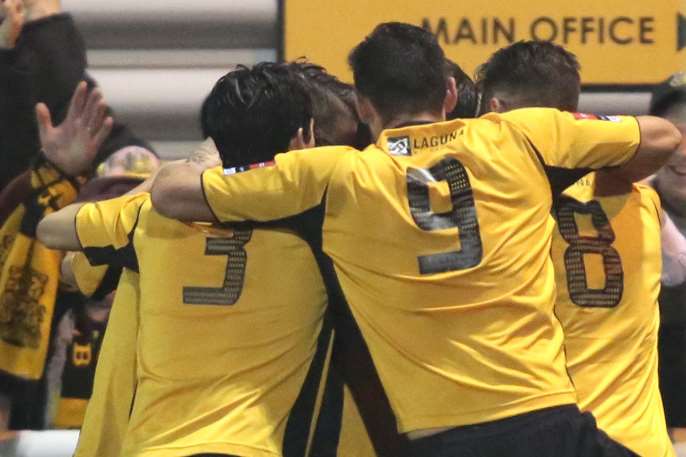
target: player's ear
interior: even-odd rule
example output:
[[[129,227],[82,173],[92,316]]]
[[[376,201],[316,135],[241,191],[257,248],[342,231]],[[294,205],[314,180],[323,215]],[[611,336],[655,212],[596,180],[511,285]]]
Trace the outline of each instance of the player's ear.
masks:
[[[373,107],[368,99],[356,93],[355,101],[355,105],[358,116],[361,121],[366,124],[370,124],[373,120],[375,112]]]
[[[507,106],[505,102],[500,99],[496,97],[492,97],[488,102],[488,105],[490,112],[502,113],[508,111]]]
[[[314,119],[312,118],[309,123],[308,132],[305,132],[303,128],[299,128],[295,135],[291,139],[289,145],[289,150],[299,150],[304,149],[311,148],[315,147],[316,143],[314,131]]]
[[[457,104],[458,100],[457,84],[454,77],[449,77],[447,81],[446,91],[446,95],[444,101],[443,107],[444,113],[451,113],[455,108]]]

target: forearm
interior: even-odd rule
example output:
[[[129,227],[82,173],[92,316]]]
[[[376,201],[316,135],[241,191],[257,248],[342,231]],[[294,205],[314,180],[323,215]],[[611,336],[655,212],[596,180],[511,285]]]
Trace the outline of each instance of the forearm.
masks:
[[[75,222],[77,213],[85,203],[75,203],[64,208],[43,218],[38,225],[37,232],[37,237],[43,244],[52,249],[72,251],[80,251],[82,248],[77,235]]]
[[[60,280],[62,283],[67,285],[75,290],[78,290],[78,285],[74,273],[72,266],[73,257],[77,253],[73,252],[69,252],[63,257],[60,270],[61,273]]]
[[[682,139],[680,132],[671,122],[660,118],[649,116],[638,116],[637,120],[641,134],[641,142],[634,157],[625,164],[616,169],[614,173],[627,182],[637,182],[657,172],[669,159],[677,149]]]
[[[170,218],[189,221],[201,221],[214,222],[215,218],[204,197],[201,180],[203,171],[207,168],[204,164],[190,161],[180,161],[171,163],[161,167],[153,181],[150,191],[153,205],[160,214]]]

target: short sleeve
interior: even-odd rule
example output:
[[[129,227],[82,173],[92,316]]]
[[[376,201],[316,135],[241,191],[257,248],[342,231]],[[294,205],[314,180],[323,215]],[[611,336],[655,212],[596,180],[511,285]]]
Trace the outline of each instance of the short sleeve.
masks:
[[[547,166],[571,169],[598,169],[619,166],[629,161],[635,155],[640,143],[640,130],[636,118],[628,116],[602,116],[589,114],[569,113],[547,108],[526,108],[512,111],[501,115],[503,120],[524,136]]]
[[[71,267],[74,278],[77,285],[82,294],[89,297],[93,295],[100,286],[107,272],[108,268],[107,266],[91,266],[86,256],[82,253],[76,253],[71,260]]]
[[[323,147],[276,155],[274,162],[264,163],[242,167],[226,168],[218,167],[204,171],[202,178],[202,188],[207,203],[218,221],[222,222],[255,221],[272,221],[300,214],[319,205],[324,197],[331,176],[340,158],[345,154],[355,154],[355,149],[343,147]]]
[[[138,271],[133,244],[133,233],[137,225],[141,208],[149,199],[149,194],[145,193],[132,196],[128,195],[113,199],[84,205],[76,215],[76,232],[83,252],[93,266],[108,264],[125,267]]]

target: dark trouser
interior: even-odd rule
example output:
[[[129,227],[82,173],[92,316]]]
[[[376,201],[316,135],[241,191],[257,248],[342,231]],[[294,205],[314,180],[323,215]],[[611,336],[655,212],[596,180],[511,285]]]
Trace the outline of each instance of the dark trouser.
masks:
[[[668,427],[686,427],[686,395],[684,395],[684,386],[686,382],[686,327],[679,325],[664,325],[660,327],[658,343],[659,361],[659,378],[666,419]]]
[[[604,432],[597,429],[595,420],[590,413],[581,414],[575,405],[566,405],[536,411],[488,423],[459,427],[425,438],[413,441],[411,445],[413,457],[627,457],[638,455],[611,440]]]
[[[202,453],[204,454],[195,454],[188,457],[240,457],[238,456],[237,456],[226,454],[206,453]]]

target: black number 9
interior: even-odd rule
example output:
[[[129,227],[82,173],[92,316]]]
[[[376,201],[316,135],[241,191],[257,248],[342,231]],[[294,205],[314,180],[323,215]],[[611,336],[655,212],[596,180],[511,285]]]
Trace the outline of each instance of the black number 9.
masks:
[[[479,264],[482,260],[483,250],[473,193],[470,184],[469,178],[463,165],[456,158],[445,158],[429,169],[407,168],[407,188],[410,211],[417,226],[423,230],[433,231],[458,227],[461,249],[457,251],[422,256],[418,257],[419,269],[421,274],[430,274],[461,270],[471,268]],[[446,181],[449,186],[452,209],[444,213],[434,213],[431,208],[428,183]]]

